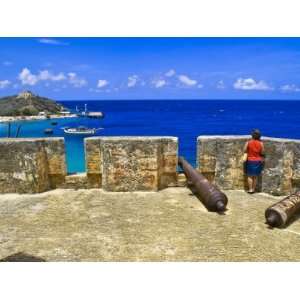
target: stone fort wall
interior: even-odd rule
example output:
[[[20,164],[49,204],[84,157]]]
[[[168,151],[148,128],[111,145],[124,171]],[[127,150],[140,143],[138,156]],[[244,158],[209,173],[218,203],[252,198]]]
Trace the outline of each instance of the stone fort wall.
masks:
[[[102,188],[108,191],[155,191],[170,186],[176,186],[177,178],[178,140],[174,137],[94,137],[85,139],[86,174],[67,175],[64,138],[22,139],[0,139],[0,193],[37,193],[56,188]]]
[[[244,167],[242,159],[243,155],[243,148],[245,143],[251,136],[199,136],[197,140],[197,164],[198,170],[212,182],[223,189],[245,189],[246,179],[244,173]],[[265,137],[261,139],[264,143],[266,155],[264,169],[259,179],[259,190],[274,195],[286,195],[300,188],[300,140],[295,140]]]
[[[92,137],[85,140],[86,173],[73,175],[68,175],[66,168],[65,146],[63,138],[41,138],[37,139],[25,138],[10,139],[6,138],[0,139],[0,193],[38,193],[57,188],[102,188],[108,191],[155,191],[171,186],[182,186],[182,175],[177,173],[178,147],[178,139],[174,137]],[[242,189],[246,186],[242,160],[244,143],[250,136],[199,136],[197,140],[197,168],[211,181],[222,189]],[[263,137],[267,156],[264,170],[259,182],[259,190],[275,195],[286,195],[300,188],[300,140],[279,139]]]
[[[64,139],[62,138],[46,138],[42,139],[20,138],[2,138],[0,141],[0,193],[36,193],[46,191],[56,187],[64,182],[66,174],[66,165]]]
[[[155,191],[170,186],[176,186],[177,180],[177,172],[176,172],[178,157],[178,139],[175,137],[94,137],[85,139],[86,167],[88,182],[89,186],[94,187],[101,187],[108,191],[132,191],[136,190]]]

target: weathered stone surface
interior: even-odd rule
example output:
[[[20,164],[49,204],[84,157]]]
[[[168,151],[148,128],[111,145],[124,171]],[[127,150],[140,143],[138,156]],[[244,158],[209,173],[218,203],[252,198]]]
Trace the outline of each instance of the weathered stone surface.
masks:
[[[88,138],[84,139],[85,150],[86,172],[87,170],[88,186],[91,188],[100,188],[102,184],[102,159],[101,155],[100,142],[99,138],[91,137],[92,138]]]
[[[74,190],[80,189],[84,189],[88,188],[88,182],[86,173],[78,173],[74,174],[71,174],[66,176],[64,182],[58,186],[59,188],[70,189],[76,189]]]
[[[0,193],[8,193],[12,192],[21,193],[36,193],[45,191],[55,187],[55,181],[62,181],[66,173],[65,164],[64,143],[63,139],[58,138],[40,139],[21,139],[5,138],[0,140]]]
[[[228,208],[224,215],[208,212],[197,198],[186,188],[168,188],[155,193],[135,192],[106,192],[101,189],[87,190],[57,190],[35,195],[18,195],[12,194],[0,195],[0,261],[24,252],[29,260],[33,257],[48,261],[244,261],[300,261],[300,222],[295,219],[286,229],[270,229],[265,223],[264,210],[282,198],[261,194],[249,195],[242,191],[225,191],[229,199]]]
[[[198,168],[208,179],[216,184],[221,188],[226,189],[244,189],[246,181],[242,159],[243,155],[243,148],[245,143],[251,136],[199,136],[197,142],[197,154]],[[282,139],[266,137],[262,139],[264,143],[266,155],[264,171],[259,179],[259,190],[275,195],[286,195],[293,192],[300,187],[300,141],[296,140]]]
[[[183,187],[187,186],[187,179],[185,174],[183,173],[178,173],[177,176],[177,187]]]
[[[44,141],[45,150],[47,154],[48,168],[48,173],[50,181],[51,187],[54,188],[64,183],[67,173],[66,160],[64,140],[63,138],[51,138],[47,139],[42,140]]]
[[[90,186],[96,187],[102,186],[105,190],[112,191],[126,191],[145,190],[154,191],[169,186],[176,185],[177,181],[176,166],[177,168],[177,138],[171,137],[95,137],[85,139],[86,162],[88,182]]]

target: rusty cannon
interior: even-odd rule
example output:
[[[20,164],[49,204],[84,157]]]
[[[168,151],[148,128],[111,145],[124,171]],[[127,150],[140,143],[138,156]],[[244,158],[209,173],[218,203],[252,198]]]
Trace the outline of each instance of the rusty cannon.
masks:
[[[300,212],[300,190],[295,193],[292,194],[278,202],[266,209],[265,214],[266,221],[270,226],[275,227],[281,227],[288,223],[288,222],[296,213]]]
[[[183,170],[188,180],[192,185],[196,194],[200,197],[201,201],[206,208],[210,211],[222,212],[225,211],[228,200],[226,195],[222,192],[215,186],[209,182],[206,178],[193,168],[183,157],[179,157],[178,161],[179,165]]]

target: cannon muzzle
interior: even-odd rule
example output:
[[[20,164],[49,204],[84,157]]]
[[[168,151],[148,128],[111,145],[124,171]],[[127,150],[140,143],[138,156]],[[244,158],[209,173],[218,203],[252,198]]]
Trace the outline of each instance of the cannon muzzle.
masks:
[[[292,217],[297,213],[300,212],[300,191],[295,192],[297,193],[292,194],[271,206],[265,211],[265,216],[267,224],[268,224],[273,227],[281,227],[287,224]]]
[[[220,191],[217,187],[212,184],[201,174],[192,167],[183,157],[179,157],[178,161],[179,165],[183,170],[189,182],[191,182],[195,190],[196,194],[200,197],[201,201],[208,210],[211,211],[221,212],[225,211],[228,200],[225,194]]]

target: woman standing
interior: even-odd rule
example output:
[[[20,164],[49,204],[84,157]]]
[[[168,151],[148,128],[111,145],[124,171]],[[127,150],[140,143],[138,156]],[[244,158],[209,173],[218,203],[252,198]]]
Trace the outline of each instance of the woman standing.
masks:
[[[252,133],[252,139],[246,142],[246,143],[244,147],[244,152],[247,156],[246,163],[245,161],[246,167],[246,171],[248,186],[248,193],[254,193],[257,185],[257,179],[258,177],[261,173],[263,169],[264,155],[264,146],[262,142],[260,141],[261,135],[260,131],[258,129],[254,129]]]

